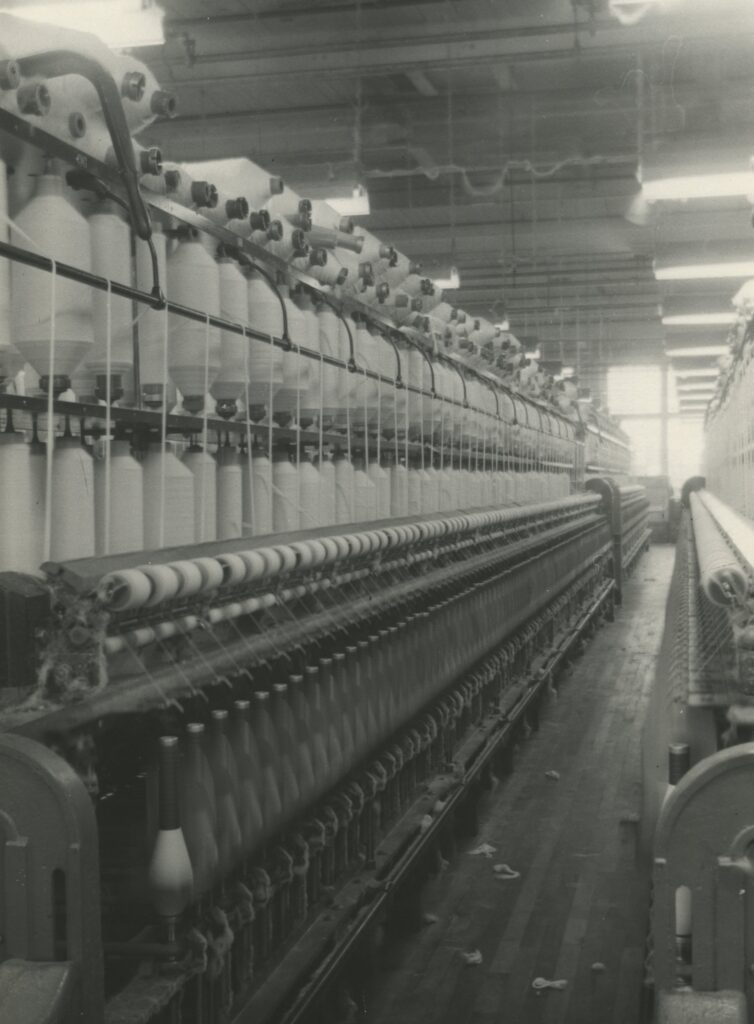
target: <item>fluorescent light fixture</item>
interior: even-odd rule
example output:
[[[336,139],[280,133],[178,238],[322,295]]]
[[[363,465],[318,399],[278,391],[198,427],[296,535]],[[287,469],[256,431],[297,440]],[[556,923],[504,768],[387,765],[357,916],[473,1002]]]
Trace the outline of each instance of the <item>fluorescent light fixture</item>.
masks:
[[[668,266],[659,266],[655,264],[654,273],[656,280],[678,281],[685,280],[719,279],[749,277],[754,277],[754,260],[747,261],[720,262],[704,264],[695,264]]]
[[[502,332],[506,332],[510,331],[510,324],[507,318],[502,321],[494,325],[498,329]]]
[[[671,358],[682,358],[707,357],[725,355],[730,351],[728,345],[708,345],[695,347],[693,346],[666,349],[666,355]]]
[[[676,386],[679,397],[684,398],[688,395],[690,398],[701,397],[701,395],[713,395],[715,388],[715,383],[712,381],[709,382],[689,383],[683,384],[679,382]]]
[[[115,49],[129,49],[137,47],[164,45],[163,12],[152,0],[74,0],[74,2],[31,3],[24,5],[0,5],[0,11],[33,21],[92,33],[108,46]]]
[[[539,348],[525,352],[525,358],[537,360],[541,360],[541,352]]]
[[[635,25],[652,10],[660,6],[665,0],[610,0],[610,11],[618,20],[622,25],[629,26]]]
[[[436,289],[441,290],[457,290],[460,286],[460,276],[456,267],[452,266],[450,269],[449,276],[445,278],[434,279],[432,282]]]
[[[662,316],[662,323],[666,326],[729,326],[736,322],[737,317],[737,313],[733,311],[728,312],[723,311],[714,313],[695,313],[666,316]]]
[[[324,201],[333,208],[336,212],[342,216],[367,216],[370,212],[370,206],[368,192],[364,186],[358,184],[353,188],[351,196],[343,197],[328,198]]]
[[[754,170],[733,172],[678,176],[654,179],[643,183],[642,192],[644,199],[651,203],[659,201],[683,201],[693,199],[742,196],[754,195]]]
[[[719,370],[715,365],[707,368],[691,368],[675,369],[674,373],[677,380],[689,377],[701,377],[713,380],[717,378],[719,374]]]

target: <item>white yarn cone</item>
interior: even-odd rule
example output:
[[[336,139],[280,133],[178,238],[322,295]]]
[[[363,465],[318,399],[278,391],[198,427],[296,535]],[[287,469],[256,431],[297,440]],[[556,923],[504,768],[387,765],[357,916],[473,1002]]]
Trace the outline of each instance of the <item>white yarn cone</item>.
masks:
[[[24,368],[24,360],[11,341],[11,261],[3,258],[0,262],[0,379],[14,378]],[[0,240],[7,242],[9,238],[9,229],[6,219],[8,215],[8,193],[7,170],[5,162],[0,158]]]
[[[217,478],[217,463],[211,455],[199,447],[188,449],[182,460],[184,464],[192,472],[194,483],[194,514],[195,530],[194,539],[197,544],[217,540]]]
[[[220,367],[220,333],[217,328],[170,314],[169,321],[169,370],[172,380],[183,396],[183,404],[188,411],[197,412],[203,408],[205,397],[205,384],[212,386]],[[167,287],[171,301],[216,316],[220,314],[220,278],[218,265],[199,239],[190,238],[181,242],[167,260]]]
[[[46,482],[47,453],[45,447],[38,443],[32,443],[29,447],[29,455],[31,495],[28,511],[28,533],[30,545],[30,559],[35,571],[40,567],[44,559],[45,498]]]
[[[369,464],[368,474],[375,486],[376,490],[376,503],[375,518],[382,520],[390,518],[390,475],[378,462],[374,461]]]
[[[274,459],[272,469],[273,491],[273,520],[272,527],[273,533],[296,532],[299,528],[298,491],[299,476],[296,468],[291,462],[287,455],[279,455]]]
[[[261,452],[253,456],[252,463],[252,474],[251,489],[245,488],[244,495],[249,502],[248,509],[245,503],[244,523],[253,523],[253,536],[271,534],[273,528],[272,507],[272,464],[267,456]],[[252,509],[250,495],[253,490],[253,507]]]
[[[194,493],[195,486],[192,472],[171,451],[164,452],[157,446],[148,452],[143,462],[144,510],[144,544],[146,549],[193,544],[195,538]],[[164,482],[164,517],[161,531],[161,509],[163,478]]]
[[[321,514],[321,493],[322,479],[318,470],[306,456],[299,464],[300,510],[300,529],[305,530],[316,528],[322,525]]]
[[[363,463],[354,470],[354,522],[368,522],[377,518],[377,488],[363,467]]]
[[[216,499],[217,539],[222,540],[242,537],[243,507],[243,474],[237,451],[229,446],[222,446],[217,453],[217,494]]]
[[[335,461],[335,524],[347,524],[354,521],[354,467],[345,454],[340,454]]]
[[[62,438],[56,442],[52,470],[52,505],[50,558],[55,561],[64,561],[93,556],[95,552],[94,497],[94,471],[92,458],[76,438]]]
[[[33,474],[30,447],[25,441],[23,435],[14,433],[1,433],[0,438],[0,564],[2,570],[29,573],[37,571],[41,559],[37,558],[36,539],[33,535],[34,523],[29,521],[29,513],[33,499]]]
[[[170,379],[164,380],[163,353],[166,317],[164,311],[153,310],[139,304],[138,321],[140,383],[142,394],[148,403],[161,404],[164,387],[168,390],[167,403],[170,409],[175,403],[175,388]],[[141,291],[151,292],[153,285],[153,273],[151,256],[146,242],[136,239],[136,276],[137,286]],[[167,286],[167,260],[166,237],[158,221],[153,221],[152,239],[156,253],[159,279],[164,291]]]
[[[45,174],[38,177],[35,195],[15,218],[19,231],[11,230],[11,242],[23,248],[29,247],[28,237],[47,255],[87,271],[91,270],[89,230],[86,220],[69,201],[62,178],[56,175]],[[41,376],[48,375],[50,368],[49,348],[51,329],[51,274],[14,262],[11,269],[13,341],[17,349]],[[55,283],[55,353],[53,371],[55,375],[70,376],[91,350],[93,342],[91,289],[58,276]]]
[[[126,399],[133,396],[132,370],[133,366],[132,318],[131,301],[94,288],[92,298],[94,345],[86,360],[86,369],[97,377],[107,374],[107,327],[109,314],[111,335],[110,373],[118,378]],[[118,206],[112,200],[98,204],[88,219],[91,243],[92,264],[98,274],[113,281],[130,286],[132,282],[130,238],[130,227]]]
[[[392,518],[401,518],[409,515],[408,476],[408,472],[404,466],[398,465],[391,466],[390,475],[391,513]]]
[[[317,467],[320,477],[320,524],[322,527],[336,525],[336,497],[335,466],[329,456],[325,455]]]
[[[126,441],[112,441],[110,447],[110,502],[109,549],[105,545],[107,508],[106,489],[107,470],[105,458],[96,459],[94,463],[95,507],[95,551],[97,555],[113,554],[144,549],[143,508],[143,466],[130,454],[130,444]]]
[[[422,482],[421,471],[416,468],[410,468],[407,473],[407,514],[412,517],[420,516],[422,510]]]

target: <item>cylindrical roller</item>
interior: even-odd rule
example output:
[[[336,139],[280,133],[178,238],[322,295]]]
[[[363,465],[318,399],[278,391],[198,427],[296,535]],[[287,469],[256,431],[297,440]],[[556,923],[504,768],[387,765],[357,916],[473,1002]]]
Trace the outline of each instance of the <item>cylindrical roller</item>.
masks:
[[[741,564],[723,535],[717,523],[704,503],[695,492],[689,496],[695,544],[699,564],[700,584],[708,599],[718,605],[728,606],[743,603],[748,592],[748,578]]]

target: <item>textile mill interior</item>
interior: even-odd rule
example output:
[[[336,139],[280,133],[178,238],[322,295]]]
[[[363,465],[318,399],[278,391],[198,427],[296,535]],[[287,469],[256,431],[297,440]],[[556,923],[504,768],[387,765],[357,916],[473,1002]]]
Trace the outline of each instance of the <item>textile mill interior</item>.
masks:
[[[0,1024],[754,1024],[754,667],[754,4],[736,0],[0,0]]]

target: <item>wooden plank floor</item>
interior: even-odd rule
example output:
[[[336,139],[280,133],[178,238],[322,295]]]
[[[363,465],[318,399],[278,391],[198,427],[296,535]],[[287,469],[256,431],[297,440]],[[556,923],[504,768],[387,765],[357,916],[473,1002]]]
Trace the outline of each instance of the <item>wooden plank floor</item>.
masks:
[[[479,833],[425,889],[423,910],[439,919],[390,949],[366,1016],[371,1024],[623,1024],[638,1024],[648,903],[647,879],[636,863],[636,824],[629,819],[640,811],[640,741],[642,724],[660,641],[674,548],[654,547],[640,560],[615,621],[601,629],[569,676],[561,680],[559,698],[548,701],[539,730],[518,751],[515,774],[496,784],[483,809]],[[566,980],[566,988],[536,995],[531,986],[535,977]],[[519,879],[496,880],[493,865],[505,862],[521,873]],[[471,855],[470,849],[487,842],[497,849],[492,858]],[[481,966],[466,966],[462,953],[477,949],[483,954]],[[561,774],[558,782],[545,777],[549,769]]]

